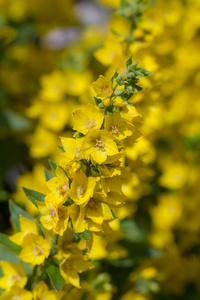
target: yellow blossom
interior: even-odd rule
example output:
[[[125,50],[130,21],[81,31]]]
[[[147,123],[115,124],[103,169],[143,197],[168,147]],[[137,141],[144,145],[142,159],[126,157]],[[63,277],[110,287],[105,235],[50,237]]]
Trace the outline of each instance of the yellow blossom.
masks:
[[[61,72],[57,70],[56,70],[51,73],[52,74],[43,75],[41,78],[41,86],[42,88],[39,95],[42,100],[55,102],[63,100],[66,90],[66,81],[64,73]]]
[[[20,226],[21,232],[19,232],[9,237],[9,239],[13,242],[18,245],[22,245],[23,241],[25,236],[31,233],[37,234],[38,232],[37,226],[35,222],[23,217],[20,214]]]
[[[41,213],[43,215],[40,219],[41,222],[46,229],[49,230],[53,229],[57,234],[62,235],[63,235],[63,233],[67,228],[69,217],[69,211],[67,206],[61,205],[57,206],[55,196],[55,195],[51,193],[47,195],[45,199],[45,203],[43,202],[38,202],[38,208]]]
[[[5,292],[1,295],[0,296],[0,300],[32,300],[32,293],[20,287],[15,285],[16,286],[13,286],[10,290]]]
[[[101,225],[104,221],[105,219],[106,221],[110,220],[110,221],[114,219],[114,218],[110,209],[107,203],[106,204],[106,199],[102,193],[98,192],[96,192],[86,205],[82,206],[81,209],[82,215],[85,215],[85,218],[90,219],[95,223],[99,224]]]
[[[107,157],[110,156],[117,154],[119,152],[116,144],[113,140],[112,136],[108,131],[104,130],[93,130],[86,136],[83,144],[81,149],[84,154],[91,155],[92,159],[97,163],[100,164],[106,161]]]
[[[112,85],[110,79],[105,77],[101,75],[100,75],[98,80],[93,83],[92,84],[92,85],[97,97],[102,98],[102,99],[110,97],[112,95],[113,91]]]
[[[67,199],[69,191],[69,180],[62,169],[59,167],[57,167],[55,173],[56,177],[51,178],[48,182],[47,180],[47,185],[51,192],[55,194],[56,205],[57,204],[63,204]]]
[[[53,300],[60,300],[62,298],[63,294],[63,293],[61,290],[60,292],[53,290],[49,290],[47,286],[44,281],[40,281],[33,290],[33,300],[40,300],[44,299]]]
[[[93,129],[100,129],[101,126],[103,121],[104,116],[103,115],[94,105],[90,104],[89,104],[85,107],[87,108],[76,110],[74,113],[74,125],[73,129],[84,134],[86,134]]]
[[[46,257],[47,258],[48,257],[50,252],[51,246],[50,242],[42,238],[41,236],[32,233],[28,235],[24,238],[24,239],[22,247],[23,248],[21,252],[20,253],[19,258],[24,261],[28,263],[30,263],[34,265],[39,265],[43,263]]]
[[[79,160],[84,158],[85,156],[84,157],[83,153],[80,153],[81,147],[82,144],[84,139],[82,138],[72,139],[74,138],[68,138],[62,137],[61,140],[63,147],[65,151],[62,155],[66,159],[66,163],[68,164],[72,161],[75,160]]]
[[[132,129],[131,125],[129,125],[120,117],[120,113],[116,113],[112,116],[106,116],[105,121],[105,129],[111,133],[116,139],[120,140],[124,139],[129,136],[131,136],[134,130],[134,126]]]
[[[26,284],[28,279],[25,273],[24,266],[23,268],[22,262],[20,262],[16,265],[13,264],[8,262],[2,261],[0,262],[0,266],[4,274],[4,276],[0,278],[0,288],[3,289],[10,289],[14,284],[23,288]]]
[[[72,183],[71,186],[69,193],[70,198],[77,204],[80,205],[88,202],[88,201],[93,194],[94,193],[94,189],[96,185],[96,179],[92,177],[87,177],[83,172],[79,171],[74,178]]]
[[[91,263],[86,260],[85,260],[83,256],[75,255],[73,255],[68,258],[64,259],[60,266],[61,273],[63,277],[66,281],[70,283],[74,286],[78,288],[80,288],[80,279],[78,273],[81,273],[94,267]]]

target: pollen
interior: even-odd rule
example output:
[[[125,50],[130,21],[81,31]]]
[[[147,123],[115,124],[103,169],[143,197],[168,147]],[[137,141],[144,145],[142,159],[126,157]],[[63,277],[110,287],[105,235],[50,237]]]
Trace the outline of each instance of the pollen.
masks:
[[[43,254],[44,252],[43,253],[43,248],[41,246],[35,245],[33,248],[33,252],[35,256],[39,256]]]
[[[53,217],[56,217],[56,213],[54,208],[50,208],[50,210],[49,215]]]
[[[95,142],[94,147],[98,150],[104,151],[105,149],[105,141],[104,143],[103,139],[96,139]]]
[[[16,283],[20,283],[22,280],[22,278],[16,274],[13,274],[10,279],[12,282],[16,284]]]
[[[88,205],[90,209],[92,209],[96,210],[97,208],[97,203],[95,201],[91,200]]]
[[[94,129],[95,128],[97,124],[95,120],[93,119],[88,119],[85,125],[86,129],[90,130],[88,129]]]
[[[111,93],[112,91],[110,86],[103,86],[105,87],[101,88],[100,92],[101,90],[101,93],[108,93],[106,92]]]
[[[83,195],[84,190],[82,186],[79,186],[77,189],[77,193],[78,197],[82,197]]]
[[[65,183],[62,184],[64,185],[59,185],[56,189],[59,193],[61,196],[65,196],[67,194],[68,190],[67,184]]]
[[[117,126],[113,125],[111,125],[111,130],[114,135],[118,136],[120,132],[120,131]]]

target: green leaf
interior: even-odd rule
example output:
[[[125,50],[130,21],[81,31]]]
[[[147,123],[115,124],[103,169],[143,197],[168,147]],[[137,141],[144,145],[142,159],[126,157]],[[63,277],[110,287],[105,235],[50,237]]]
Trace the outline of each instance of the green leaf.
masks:
[[[132,55],[126,62],[127,69],[132,63]]]
[[[114,96],[120,96],[124,93],[124,89],[119,89],[114,92]]]
[[[11,216],[12,221],[15,228],[18,233],[21,230],[20,225],[20,218],[19,218],[21,214],[24,218],[30,219],[28,220],[34,221],[34,218],[31,216],[24,210],[13,202],[14,201],[9,200],[9,208]]]
[[[91,169],[91,170],[94,174],[95,175],[100,175],[101,173],[100,169],[96,166],[93,166],[92,164]]]
[[[59,145],[56,146],[64,153],[65,151],[64,147]]]
[[[60,272],[60,270],[59,266],[54,265],[50,265],[47,269],[47,273],[54,287],[57,291],[60,291],[63,287],[66,282],[65,281]]]
[[[79,235],[73,230],[74,232],[73,241],[74,243],[78,243],[81,239]]]
[[[90,231],[88,230],[86,230],[82,233],[77,234],[83,239],[87,241],[91,240],[90,239]]]
[[[18,254],[18,256],[21,251],[23,249],[18,245],[17,245],[11,241],[9,239],[7,235],[0,233],[0,245],[4,247],[12,252]]]
[[[37,202],[35,201],[39,201],[44,202],[45,200],[46,195],[40,193],[36,191],[28,189],[23,187],[23,190],[29,200],[37,207]]]
[[[48,181],[54,177],[46,168],[44,168],[45,178],[46,181]]]
[[[15,254],[11,252],[7,249],[3,248],[0,247],[0,260],[12,263],[16,265],[17,264],[21,261],[18,256],[18,255]],[[25,271],[26,275],[30,276],[32,273],[32,269],[27,263],[23,262],[21,263],[23,264]]]
[[[5,110],[1,112],[1,116],[4,120],[3,126],[0,126],[1,127],[14,131],[26,130],[29,129],[30,125],[30,122],[21,116],[18,115],[9,110]]]
[[[139,62],[136,62],[132,63],[130,66],[129,64],[128,70],[129,72],[132,71],[136,70],[137,66],[138,66]]]
[[[139,243],[143,241],[144,241],[145,237],[145,233],[143,229],[139,227],[135,221],[131,220],[123,220],[121,223],[121,227],[124,232],[124,239],[130,241],[130,242]]]
[[[113,84],[114,79],[117,77],[118,77],[118,71],[117,73],[118,69],[117,69],[114,74],[110,80]]]
[[[49,160],[49,165],[50,163],[51,168],[55,175],[55,173],[57,167],[57,163],[56,163],[51,160]]]
[[[4,248],[0,246],[0,260],[8,262],[15,264],[18,264],[20,261],[19,257],[15,254],[11,252],[7,249]]]
[[[100,106],[103,102],[101,99],[94,97],[96,105],[99,107],[99,104]]]
[[[114,218],[117,219],[117,217],[113,211],[112,209],[111,212]]]

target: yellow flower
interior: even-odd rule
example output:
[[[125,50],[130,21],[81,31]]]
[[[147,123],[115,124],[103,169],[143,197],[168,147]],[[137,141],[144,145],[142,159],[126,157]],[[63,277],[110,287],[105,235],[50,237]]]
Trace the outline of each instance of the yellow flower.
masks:
[[[5,292],[1,295],[0,296],[0,300],[32,300],[32,293],[18,286],[13,286],[10,290]]]
[[[142,117],[136,110],[134,106],[132,106],[128,105],[128,106],[123,107],[121,112],[120,113],[122,119],[126,122],[131,125],[135,125],[136,127],[142,124]]]
[[[33,290],[33,300],[40,300],[44,299],[53,300],[60,300],[62,298],[63,294],[63,293],[61,290],[60,292],[53,290],[49,290],[47,286],[44,281],[40,281],[37,285]]]
[[[62,204],[67,200],[69,189],[69,181],[63,170],[61,168],[57,167],[55,173],[56,177],[51,178],[48,182],[47,180],[47,185],[51,192],[55,194],[55,199],[57,205]]]
[[[86,260],[85,260],[83,256],[75,255],[73,255],[63,260],[60,267],[61,273],[63,277],[66,281],[67,282],[71,283],[74,286],[78,288],[80,288],[80,279],[78,273],[81,273],[89,269],[95,268],[94,267],[91,263]]]
[[[74,125],[73,129],[84,134],[86,134],[93,129],[100,129],[101,126],[103,121],[104,116],[103,115],[94,105],[89,104],[85,107],[87,108],[76,110],[74,114]]]
[[[93,194],[94,193],[94,189],[96,185],[96,179],[92,177],[87,177],[82,171],[78,172],[77,173],[73,180],[69,193],[70,198],[77,204],[80,205],[88,202],[88,201]]]
[[[39,265],[43,263],[46,257],[47,258],[48,257],[50,252],[51,246],[50,242],[42,238],[41,236],[31,233],[24,238],[23,244],[22,246],[23,248],[19,256],[20,259],[28,263],[30,263],[34,265]]]
[[[49,230],[53,229],[57,234],[62,235],[63,235],[63,233],[67,228],[69,217],[69,211],[67,206],[61,205],[57,206],[55,196],[55,195],[51,193],[47,195],[45,199],[45,203],[43,202],[37,202],[39,211],[44,215],[40,219],[41,222],[46,229]]]
[[[115,106],[120,107],[126,106],[126,105],[122,98],[120,97],[116,97],[114,100],[114,102]]]
[[[78,248],[78,244],[74,242],[73,241],[74,235],[74,231],[70,228],[68,227],[66,231],[64,232],[63,236],[59,236],[58,241],[58,248],[59,250],[57,255],[56,256],[57,259],[61,260],[65,257],[69,257],[69,254],[77,255],[81,255],[82,253],[81,249]]]
[[[23,217],[20,214],[20,226],[21,232],[19,232],[15,234],[8,238],[17,245],[22,245],[24,237],[29,234],[32,233],[37,234],[38,232],[38,231],[36,223]]]
[[[184,163],[173,161],[168,160],[168,162],[164,163],[162,169],[163,169],[163,173],[159,179],[159,183],[163,186],[172,189],[177,189],[181,188],[186,184],[188,177],[188,167]]]
[[[70,216],[74,230],[78,233],[84,232],[88,227],[87,223],[84,217],[86,217],[85,216],[81,214],[81,210],[79,205],[78,207],[74,202],[74,204],[70,206],[69,211]]]
[[[91,155],[92,159],[97,163],[100,164],[106,161],[107,157],[107,156],[111,156],[116,154],[119,153],[116,143],[113,140],[112,136],[108,131],[104,130],[93,130],[86,136],[83,144],[81,149],[84,154]]]
[[[69,120],[69,115],[70,117],[68,103],[64,102],[59,102],[61,103],[51,103],[53,104],[45,103],[45,105],[43,107],[40,117],[41,123],[46,127],[51,130],[55,131],[59,131],[63,130],[63,129]]]
[[[8,262],[2,261],[0,262],[0,266],[4,274],[4,276],[0,278],[0,288],[3,289],[10,289],[14,284],[23,288],[26,284],[28,279],[25,273],[24,266],[23,268],[22,262],[20,262],[16,265],[13,264]]]
[[[30,147],[30,153],[31,157],[39,159],[38,158],[44,157],[51,154],[55,151],[57,143],[57,138],[55,134],[49,130],[48,130],[40,125],[35,129],[35,130],[34,134],[28,137],[27,141]]]
[[[44,75],[42,76],[40,81],[41,83],[42,88],[40,92],[39,96],[42,100],[55,102],[63,100],[63,98],[66,92],[66,80],[65,75],[61,72],[57,70],[56,70],[51,73],[52,74]]]
[[[106,221],[110,220],[110,221],[114,219],[114,218],[108,204],[104,203],[106,202],[106,198],[105,197],[102,193],[98,192],[96,192],[86,205],[82,206],[81,209],[81,214],[86,216],[85,217],[85,218],[90,219],[95,223],[99,224],[101,225],[104,221],[105,219]]]
[[[182,208],[179,200],[179,196],[175,194],[160,194],[158,198],[158,204],[151,209],[152,222],[155,228],[165,230],[170,228],[173,227],[180,218],[182,214]]]
[[[126,196],[123,194],[117,193],[112,191],[108,193],[107,196],[107,203],[111,206],[119,206],[123,205],[125,200],[126,200]]]
[[[158,275],[158,271],[153,267],[149,267],[144,269],[140,272],[140,276],[146,279],[150,279],[156,277]]]
[[[81,146],[82,144],[84,139],[82,138],[72,139],[74,138],[68,138],[62,137],[61,140],[63,147],[65,151],[62,155],[66,158],[66,162],[68,165],[71,161],[75,160],[79,160],[84,158],[85,157],[81,152],[80,154]]]
[[[105,119],[105,129],[111,133],[116,139],[120,140],[124,139],[129,136],[131,136],[134,130],[134,126],[132,129],[131,125],[127,126],[129,125],[120,117],[120,112],[116,113],[112,116],[108,115]]]
[[[97,97],[102,98],[102,99],[110,97],[112,95],[113,91],[112,85],[110,80],[107,78],[101,75],[100,75],[98,80],[93,83],[92,84],[92,85]]]

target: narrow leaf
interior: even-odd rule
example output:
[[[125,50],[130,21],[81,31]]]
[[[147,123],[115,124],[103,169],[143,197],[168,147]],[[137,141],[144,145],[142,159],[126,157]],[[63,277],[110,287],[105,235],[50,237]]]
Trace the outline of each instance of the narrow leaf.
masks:
[[[40,193],[36,191],[28,189],[23,187],[23,190],[29,200],[37,207],[37,202],[35,201],[39,201],[44,202],[45,200],[46,195]]]
[[[132,55],[126,62],[127,69],[132,63]]]
[[[64,153],[65,151],[64,147],[59,145],[56,146]]]
[[[22,248],[18,245],[17,245],[11,241],[9,239],[7,235],[0,233],[0,245],[4,247],[14,253],[19,254],[21,252]]]
[[[54,265],[50,265],[47,269],[47,273],[54,287],[57,291],[60,291],[63,287],[66,282],[65,281],[60,272],[60,270],[59,266]]]
[[[34,218],[31,216],[25,211],[20,207],[13,202],[14,201],[9,200],[9,208],[11,216],[12,221],[15,228],[18,233],[21,229],[20,228],[20,217],[19,219],[20,215],[21,215],[26,218],[32,221],[34,221]]]
[[[117,73],[118,69],[117,69],[114,74],[110,80],[113,84],[114,79],[117,77],[118,77],[118,71]]]
[[[51,160],[49,160],[49,165],[50,163],[51,168],[55,175],[56,167],[57,169],[57,164]]]
[[[83,239],[87,241],[91,240],[90,239],[90,231],[86,230],[82,233],[77,234]]]
[[[47,181],[48,181],[52,178],[55,177],[45,168],[44,167],[45,179]]]

